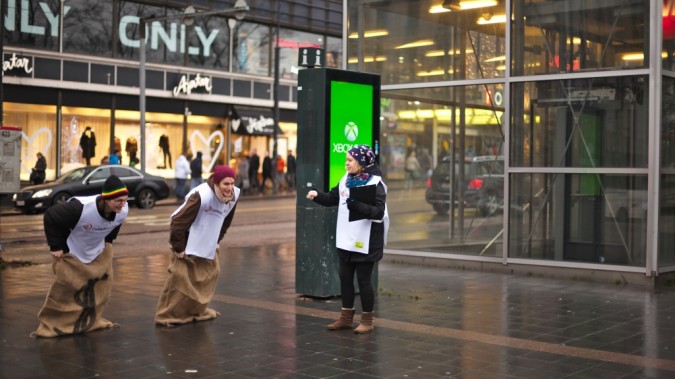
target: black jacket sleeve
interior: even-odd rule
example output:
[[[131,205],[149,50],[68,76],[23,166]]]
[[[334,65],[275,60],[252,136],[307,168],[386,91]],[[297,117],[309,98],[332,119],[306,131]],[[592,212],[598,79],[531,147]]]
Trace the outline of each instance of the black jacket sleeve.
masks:
[[[317,196],[312,200],[315,202],[323,206],[337,206],[339,203],[339,187],[335,185],[330,192],[325,193],[318,190],[313,188],[313,190],[317,191]]]
[[[122,225],[120,224],[109,233],[105,238],[105,242],[107,243],[111,243],[116,239]]]
[[[355,212],[366,217],[366,218],[374,220],[379,220],[383,219],[386,205],[386,192],[383,185],[379,183],[376,188],[375,204],[371,205],[357,200],[349,199],[347,203],[347,206],[350,212]]]
[[[77,224],[81,216],[83,208],[83,204],[76,200],[72,200],[65,203],[52,206],[46,210],[43,221],[46,238],[51,251],[59,251],[70,252],[67,244],[67,240],[72,230]]]

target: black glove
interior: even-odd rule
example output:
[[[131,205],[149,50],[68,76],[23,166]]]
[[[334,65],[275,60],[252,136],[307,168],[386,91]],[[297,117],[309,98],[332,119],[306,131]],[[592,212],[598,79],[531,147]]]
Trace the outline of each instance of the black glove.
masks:
[[[350,211],[358,211],[359,207],[359,206],[361,202],[356,200],[352,198],[347,198],[347,206]]]

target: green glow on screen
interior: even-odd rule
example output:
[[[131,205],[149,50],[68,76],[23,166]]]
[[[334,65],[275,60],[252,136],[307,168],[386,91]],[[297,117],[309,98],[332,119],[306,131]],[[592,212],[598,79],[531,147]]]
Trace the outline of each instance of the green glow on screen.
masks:
[[[373,148],[373,127],[372,123],[373,113],[373,85],[336,81],[331,81],[330,86],[330,112],[329,165],[328,189],[330,189],[337,185],[346,172],[345,164],[347,151],[355,145],[366,144]]]

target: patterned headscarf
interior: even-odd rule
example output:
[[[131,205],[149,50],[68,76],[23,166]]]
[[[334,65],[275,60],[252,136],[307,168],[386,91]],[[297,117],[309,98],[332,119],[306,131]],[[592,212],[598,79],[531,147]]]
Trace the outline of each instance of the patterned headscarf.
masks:
[[[348,150],[348,154],[350,154],[362,167],[367,167],[375,163],[375,154],[368,145],[358,145]]]

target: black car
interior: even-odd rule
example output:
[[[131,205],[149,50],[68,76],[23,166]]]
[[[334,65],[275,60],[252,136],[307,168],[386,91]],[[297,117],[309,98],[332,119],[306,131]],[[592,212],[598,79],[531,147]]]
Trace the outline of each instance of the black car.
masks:
[[[451,195],[455,206],[459,204],[458,196],[460,187],[464,189],[462,200],[465,208],[477,208],[482,216],[492,215],[503,206],[504,165],[502,156],[481,156],[464,159],[464,181],[460,180],[459,175],[461,162],[456,160],[452,171],[450,157],[446,157],[436,166],[427,182],[425,197],[426,200],[438,214],[446,214],[450,208],[450,201]],[[451,191],[452,174],[457,175],[457,187],[455,191]]]
[[[25,187],[19,192],[13,195],[12,200],[14,207],[25,212],[35,212],[42,211],[55,204],[63,203],[72,196],[87,196],[100,194],[105,180],[112,175],[118,176],[129,189],[129,203],[135,202],[139,208],[153,208],[157,200],[169,198],[170,190],[169,184],[163,178],[145,173],[130,167],[115,165],[105,165],[103,166],[88,166],[75,169],[63,175],[53,182]]]

